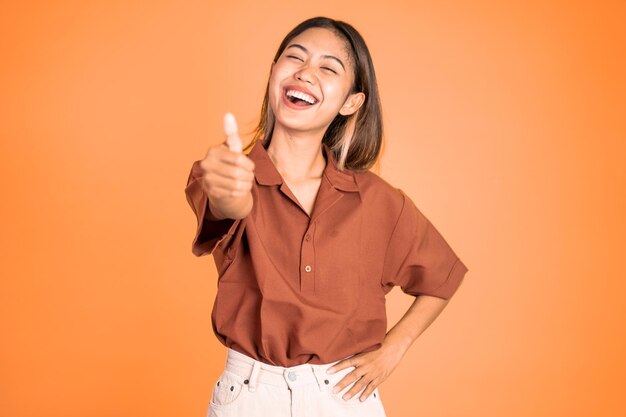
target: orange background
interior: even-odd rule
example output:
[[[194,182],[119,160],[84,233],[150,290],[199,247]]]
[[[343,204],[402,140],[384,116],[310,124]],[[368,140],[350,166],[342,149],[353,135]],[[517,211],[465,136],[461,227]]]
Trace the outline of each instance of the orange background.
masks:
[[[624,239],[626,127],[626,3],[622,1],[390,1],[367,5],[364,1],[271,2],[125,1],[0,2],[0,181],[2,196],[0,207],[0,416],[7,417],[203,416],[213,383],[222,369],[225,351],[212,334],[209,315],[217,286],[212,257],[194,258],[190,250],[196,221],[182,193],[192,161],[203,157],[208,146],[222,141],[221,115],[233,110],[243,130],[252,130],[258,115],[272,57],[284,35],[301,20],[320,14],[351,22],[368,41],[379,79],[387,140],[379,175],[409,194],[471,270],[446,310],[410,349],[399,368],[379,387],[389,417],[554,416],[624,416],[626,376]],[[396,288],[388,297],[390,325],[397,322],[412,300]]]

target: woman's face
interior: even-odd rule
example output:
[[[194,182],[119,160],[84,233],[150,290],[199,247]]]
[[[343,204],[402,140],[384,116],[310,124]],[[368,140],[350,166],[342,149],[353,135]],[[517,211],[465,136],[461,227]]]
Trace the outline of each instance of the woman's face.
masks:
[[[287,46],[277,61],[273,64],[269,84],[269,103],[276,120],[275,128],[316,133],[323,133],[338,113],[345,115],[353,114],[363,102],[365,95],[361,93],[349,94],[354,80],[354,70],[345,41],[330,30],[322,28],[311,28],[296,36]]]

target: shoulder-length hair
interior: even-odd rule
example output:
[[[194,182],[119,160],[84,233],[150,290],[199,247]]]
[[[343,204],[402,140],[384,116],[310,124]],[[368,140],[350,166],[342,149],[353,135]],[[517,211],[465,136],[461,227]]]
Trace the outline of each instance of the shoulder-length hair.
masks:
[[[381,151],[383,137],[382,112],[374,68],[371,56],[363,38],[355,28],[347,23],[325,17],[313,17],[299,24],[286,35],[279,47],[272,62],[276,62],[293,38],[310,28],[325,28],[331,30],[346,41],[354,69],[354,82],[350,93],[362,92],[366,95],[364,102],[357,112],[348,116],[338,114],[328,127],[323,138],[323,143],[328,145],[333,154],[339,170],[346,168],[361,171],[367,170],[375,164]],[[275,117],[269,105],[269,80],[268,80],[258,125],[254,130],[253,140],[245,149],[251,148],[259,140],[264,141],[269,139],[272,135],[275,121]]]

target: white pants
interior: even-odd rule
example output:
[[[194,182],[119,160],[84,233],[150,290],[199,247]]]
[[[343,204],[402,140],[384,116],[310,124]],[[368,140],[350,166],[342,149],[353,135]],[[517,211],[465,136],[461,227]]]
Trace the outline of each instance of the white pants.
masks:
[[[231,349],[228,349],[226,367],[214,385],[207,416],[212,417],[386,417],[377,387],[364,402],[359,401],[360,392],[347,401],[341,398],[354,384],[350,384],[337,394],[332,393],[333,387],[348,373],[352,371],[354,367],[347,368],[330,375],[325,370],[337,362],[322,365],[306,364],[290,367],[273,366],[263,363]]]

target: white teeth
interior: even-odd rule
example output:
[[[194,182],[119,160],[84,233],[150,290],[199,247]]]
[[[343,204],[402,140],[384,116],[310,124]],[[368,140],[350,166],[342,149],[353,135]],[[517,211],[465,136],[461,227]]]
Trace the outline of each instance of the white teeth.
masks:
[[[313,104],[317,101],[316,100],[315,98],[305,93],[295,90],[288,90],[286,94],[289,97],[295,97],[305,101],[309,103],[309,104]]]

